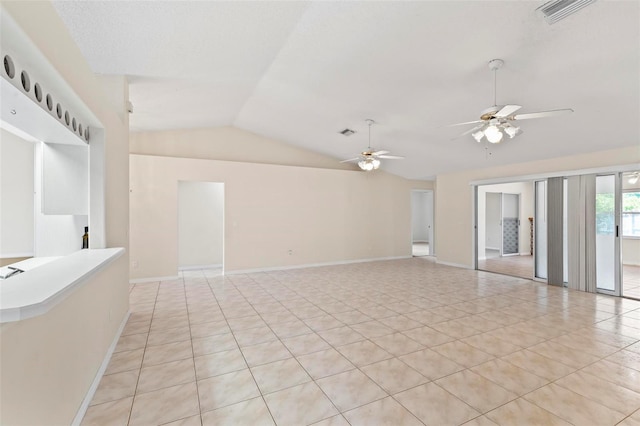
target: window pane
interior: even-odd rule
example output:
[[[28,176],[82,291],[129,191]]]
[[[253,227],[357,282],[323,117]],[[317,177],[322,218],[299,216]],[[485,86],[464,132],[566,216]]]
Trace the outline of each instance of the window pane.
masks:
[[[640,237],[640,192],[627,192],[623,193],[622,206],[622,228],[623,236]]]

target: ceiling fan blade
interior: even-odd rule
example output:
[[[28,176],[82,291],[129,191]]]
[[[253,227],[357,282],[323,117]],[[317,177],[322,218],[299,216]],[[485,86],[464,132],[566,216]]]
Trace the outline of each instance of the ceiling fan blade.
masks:
[[[339,162],[342,163],[351,162],[360,160],[361,159],[360,157],[356,157],[356,158],[349,159],[341,161]]]
[[[401,156],[385,155],[376,156],[379,158],[384,159],[403,159],[406,157]]]
[[[372,152],[371,155],[376,156],[384,155],[389,153],[389,151],[383,150],[379,150],[381,151]]]
[[[506,105],[496,113],[495,112],[494,117],[503,118],[503,117],[507,117],[511,115],[518,110],[522,108],[522,106],[518,105]]]
[[[553,110],[521,114],[516,115],[512,118],[515,120],[519,120],[530,119],[541,118],[560,115],[573,112],[573,109],[561,109],[557,110]]]
[[[483,121],[483,123],[470,129],[463,133],[453,138],[452,139],[452,140],[457,139],[461,137],[475,132],[483,128],[486,124],[487,123]]]
[[[474,120],[476,121],[472,121],[466,122],[453,124],[445,126],[446,127],[452,127],[464,125],[479,123],[483,123],[486,121],[484,120]]]

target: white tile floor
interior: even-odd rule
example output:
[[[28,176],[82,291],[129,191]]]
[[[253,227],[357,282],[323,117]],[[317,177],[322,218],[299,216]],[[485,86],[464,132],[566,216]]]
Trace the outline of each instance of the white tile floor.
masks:
[[[222,277],[207,271],[188,272],[178,281],[132,285],[130,296],[132,314],[83,422],[98,425],[308,425],[494,425],[565,424],[584,425],[640,425],[640,302],[565,290],[518,278],[436,265],[430,257]]]

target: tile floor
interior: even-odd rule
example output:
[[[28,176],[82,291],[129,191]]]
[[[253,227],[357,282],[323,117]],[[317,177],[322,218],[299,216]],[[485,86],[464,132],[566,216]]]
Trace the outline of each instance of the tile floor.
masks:
[[[623,265],[623,295],[626,297],[631,297],[636,299],[640,299],[640,266],[632,265]]]
[[[438,265],[429,257],[221,277],[209,271],[188,272],[180,280],[133,285],[130,292],[131,314],[108,367],[84,419],[84,425],[411,425],[640,425],[640,302],[566,290],[522,279]]]
[[[496,256],[487,256],[487,259],[478,260],[478,269],[485,271],[499,273],[523,278],[532,279],[534,272],[534,260],[533,256],[523,255],[525,256],[508,256],[500,257],[499,254]],[[499,253],[497,250],[495,253]]]

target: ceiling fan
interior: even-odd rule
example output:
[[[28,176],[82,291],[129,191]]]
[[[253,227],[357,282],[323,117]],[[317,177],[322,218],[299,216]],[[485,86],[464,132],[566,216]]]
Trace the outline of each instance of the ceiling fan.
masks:
[[[384,150],[376,151],[371,146],[371,127],[375,122],[371,119],[365,120],[369,127],[368,142],[368,148],[357,157],[341,161],[341,163],[352,162],[356,162],[361,169],[365,171],[371,171],[379,168],[381,163],[380,159],[405,159],[401,156],[387,155],[391,152]]]
[[[494,105],[482,111],[479,120],[472,121],[450,125],[449,127],[462,125],[477,124],[476,126],[459,135],[455,139],[470,133],[477,142],[481,142],[484,136],[489,143],[500,143],[506,133],[511,139],[523,132],[518,126],[514,125],[515,121],[555,116],[573,112],[573,109],[562,109],[520,114],[513,114],[522,107],[519,105],[497,105],[496,100],[496,78],[497,70],[503,66],[504,61],[500,59],[493,59],[488,63],[490,70],[494,72]]]

